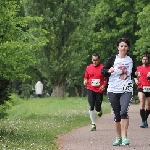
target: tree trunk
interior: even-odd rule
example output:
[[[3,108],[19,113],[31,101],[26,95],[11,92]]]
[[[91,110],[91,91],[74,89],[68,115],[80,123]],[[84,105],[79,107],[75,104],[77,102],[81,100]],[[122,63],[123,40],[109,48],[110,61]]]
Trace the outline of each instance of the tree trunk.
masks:
[[[65,91],[65,85],[63,82],[62,84],[56,85],[53,87],[53,91],[52,92],[51,97],[65,97],[66,96]]]

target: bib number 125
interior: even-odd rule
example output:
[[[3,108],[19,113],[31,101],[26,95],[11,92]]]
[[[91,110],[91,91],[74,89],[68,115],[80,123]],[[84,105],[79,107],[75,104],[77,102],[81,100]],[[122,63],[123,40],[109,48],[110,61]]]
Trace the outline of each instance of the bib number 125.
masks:
[[[133,92],[133,83],[129,82],[130,83],[124,83],[123,86],[123,91],[126,92]]]

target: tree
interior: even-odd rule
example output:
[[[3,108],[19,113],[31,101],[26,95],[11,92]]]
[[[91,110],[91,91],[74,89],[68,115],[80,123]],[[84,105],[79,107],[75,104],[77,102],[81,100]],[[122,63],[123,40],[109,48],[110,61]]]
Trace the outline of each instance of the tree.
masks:
[[[105,58],[109,57],[112,53],[117,53],[116,50],[116,42],[118,38],[122,37],[126,37],[130,40],[131,44],[130,50],[129,53],[133,55],[134,45],[135,43],[138,38],[138,36],[134,33],[139,30],[139,26],[137,24],[137,15],[143,8],[146,5],[147,1],[143,1],[137,0],[136,2],[130,1],[126,1],[114,0],[110,1],[106,0],[101,0],[99,4],[96,7],[91,13],[91,15],[95,17],[95,26],[93,30],[93,49],[95,49],[99,50],[100,54],[102,57],[102,61],[106,62],[105,61]]]
[[[20,10],[24,4],[23,1],[16,0],[10,1],[12,0],[2,0],[4,1],[0,1],[1,10],[0,17],[1,22],[0,37],[0,59],[1,63],[0,72],[0,79],[6,81],[10,81],[6,83],[9,83],[15,79],[24,79],[28,76],[23,71],[36,62],[33,54],[43,46],[45,45],[48,40],[43,36],[46,32],[46,31],[39,27],[31,27],[31,25],[29,29],[29,24],[36,22],[41,22],[42,18],[41,17],[37,17],[23,16],[23,13],[20,13]],[[4,100],[1,96],[2,101],[0,101],[1,105],[4,101]]]
[[[149,27],[150,21],[150,4],[149,4],[143,8],[143,12],[142,10],[138,15],[138,19],[137,23],[140,27],[140,30],[139,30],[134,34],[138,35],[139,39],[136,42],[136,48],[135,53],[137,56],[138,60],[141,60],[141,58],[140,58],[144,52],[148,51],[150,54],[150,35],[148,34],[150,30],[150,25]]]
[[[41,26],[48,31],[47,37],[49,38],[49,43],[35,56],[40,60],[36,67],[42,72],[43,76],[50,80],[51,84],[53,87],[53,91],[52,96],[65,96],[65,88],[67,80],[75,78],[73,76],[77,74],[82,77],[81,69],[84,64],[88,54],[86,49],[89,45],[90,39],[87,35],[90,30],[87,30],[90,28],[86,26],[82,26],[86,21],[88,16],[89,16],[88,12],[91,6],[95,5],[97,1],[83,0],[78,0],[76,1],[70,0],[55,1],[47,0],[39,1],[31,0],[27,6],[29,15],[33,15],[38,14],[38,16],[43,16],[44,20]],[[87,27],[85,30],[83,27]]]

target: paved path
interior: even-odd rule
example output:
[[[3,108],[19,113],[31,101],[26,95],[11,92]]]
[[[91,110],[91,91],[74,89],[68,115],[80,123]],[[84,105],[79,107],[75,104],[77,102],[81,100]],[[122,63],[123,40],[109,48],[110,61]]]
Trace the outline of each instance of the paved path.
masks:
[[[75,129],[69,133],[66,134],[59,137],[58,140],[59,146],[59,150],[121,150],[119,149],[126,150],[150,150],[150,127],[148,128],[139,128],[141,121],[139,113],[139,105],[135,104],[131,104],[129,113],[130,119],[130,123],[128,131],[128,138],[130,139],[130,143],[132,143],[128,146],[112,146],[112,142],[113,143],[115,139],[116,133],[114,129],[113,119],[113,115],[111,114],[104,114],[100,119],[99,117],[96,121],[97,129],[96,131],[89,131],[91,127],[91,125],[90,124],[86,126],[76,129]],[[150,125],[150,121],[148,121],[149,123]]]

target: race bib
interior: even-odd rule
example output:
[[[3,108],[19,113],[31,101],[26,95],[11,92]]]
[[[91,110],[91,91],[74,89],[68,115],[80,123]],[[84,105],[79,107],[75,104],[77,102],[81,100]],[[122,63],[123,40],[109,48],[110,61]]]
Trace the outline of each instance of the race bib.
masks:
[[[124,92],[133,92],[133,83],[129,82],[128,83],[124,83],[122,86]]]
[[[150,86],[143,86],[143,92],[150,92]]]
[[[92,79],[91,84],[93,86],[99,86],[100,84],[100,79]]]

